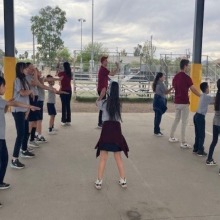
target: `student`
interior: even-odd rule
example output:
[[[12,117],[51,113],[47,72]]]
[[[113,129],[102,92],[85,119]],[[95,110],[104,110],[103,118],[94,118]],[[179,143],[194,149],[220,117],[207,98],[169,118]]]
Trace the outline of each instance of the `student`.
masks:
[[[62,107],[62,111],[61,124],[64,125],[71,125],[71,103],[72,89],[71,85],[72,75],[70,65],[68,62],[64,62],[63,65],[64,71],[58,73],[58,76],[62,78],[61,82],[60,83],[60,90],[67,92],[65,93],[67,94],[61,93],[60,96]]]
[[[180,121],[180,119],[182,120],[181,129],[181,140],[180,147],[184,149],[187,149],[192,148],[191,145],[186,142],[185,136],[189,113],[189,95],[188,97],[189,89],[200,98],[200,94],[197,90],[193,84],[192,79],[186,74],[189,70],[189,60],[183,59],[180,62],[180,72],[176,74],[174,78],[172,84],[175,91],[175,101],[174,99],[175,107],[175,118],[171,129],[169,141],[173,143],[178,141],[178,139],[174,137],[174,134],[178,125]]]
[[[216,144],[217,146],[218,141],[218,137],[220,133],[220,79],[218,79],[217,84],[217,89],[215,101],[214,105],[215,113],[213,121],[213,139],[209,149],[208,157],[206,161],[206,165],[216,165],[218,164],[214,161],[213,156],[214,151]]]
[[[6,189],[10,187],[10,184],[6,183],[4,183],[4,179],[7,167],[8,161],[8,152],[6,143],[5,138],[6,123],[5,118],[5,113],[7,112],[8,106],[14,106],[22,108],[28,108],[34,110],[39,110],[39,108],[32,106],[19,102],[17,102],[13,100],[7,101],[1,98],[4,94],[6,89],[5,86],[6,83],[3,77],[0,77],[0,125],[1,123],[0,130],[0,189]]]
[[[35,134],[35,139],[37,143],[46,143],[47,141],[43,135],[42,134],[42,127],[43,113],[43,109],[45,97],[45,90],[52,90],[50,91],[55,92],[57,91],[53,88],[49,87],[43,84],[46,82],[51,81],[60,81],[60,78],[54,78],[54,77],[46,79],[47,78],[43,77],[41,72],[37,69],[36,69],[38,77],[38,81],[39,81],[37,88],[38,86],[38,95],[37,106],[41,108],[38,112],[37,117],[37,126]],[[55,130],[55,128],[52,129]]]
[[[53,135],[58,133],[54,130],[54,126],[55,118],[56,114],[57,114],[55,106],[56,100],[56,94],[67,94],[68,96],[68,93],[63,91],[58,91],[54,92],[53,90],[49,90],[48,93],[48,98],[47,105],[48,113],[50,117],[49,123],[49,127],[48,134]],[[47,75],[46,79],[47,77],[48,82],[49,86],[51,89],[55,89],[53,87],[55,83],[53,82],[55,81],[51,80],[50,79],[54,78],[50,75]]]
[[[204,150],[204,146],[205,134],[205,116],[207,112],[208,108],[208,105],[213,102],[213,97],[209,96],[209,87],[207,82],[203,82],[200,84],[200,88],[202,92],[200,99],[199,106],[197,111],[193,118],[195,129],[195,142],[193,148],[193,153],[197,154],[199,156],[207,156],[207,154]]]
[[[41,108],[40,109],[38,112],[37,119],[37,125],[35,134],[36,138],[36,142],[39,143],[46,143],[47,141],[43,135],[42,134],[42,129],[43,113],[43,109],[45,97],[45,89],[38,87],[38,95],[37,106]],[[44,84],[44,77],[42,77],[42,74],[39,70],[38,72],[38,81],[42,84]]]
[[[109,75],[112,76],[114,76],[119,70],[119,64],[117,62],[115,63],[116,67],[113,71],[111,71],[107,69],[108,61],[108,57],[106,56],[102,56],[100,62],[101,60],[101,65],[98,74],[98,80],[97,91],[99,96],[98,101],[103,100],[101,99],[106,99],[106,93],[108,86]],[[98,127],[98,128],[102,128],[102,110],[99,110]]]
[[[96,189],[101,189],[103,176],[108,156],[108,152],[114,152],[114,156],[118,169],[120,177],[119,183],[123,188],[127,187],[125,175],[124,167],[121,155],[122,150],[128,158],[128,153],[129,149],[127,145],[126,141],[121,131],[121,123],[120,125],[121,117],[121,107],[119,97],[119,86],[117,82],[112,82],[110,86],[110,92],[109,97],[105,100],[97,100],[97,104],[99,107],[99,109],[103,111],[102,116],[103,125],[102,128],[101,135],[95,149],[97,149],[96,155],[97,157],[100,155],[98,170],[98,176],[96,182],[95,180],[95,185]]]
[[[11,167],[17,169],[21,169],[25,167],[25,165],[18,160],[20,148],[22,148],[21,155],[23,157],[29,158],[33,158],[35,155],[28,150],[27,144],[29,136],[28,135],[28,131],[29,127],[27,119],[28,118],[29,110],[26,108],[17,107],[13,107],[12,110],[12,114],[14,118],[17,132],[17,135],[14,147],[13,156],[11,163]],[[29,105],[29,96],[33,96],[33,92],[30,88],[25,76],[27,75],[28,69],[25,63],[19,61],[16,65],[16,78],[14,82],[14,94],[13,96],[15,100],[24,104]]]
[[[167,108],[167,105],[166,94],[170,93],[173,88],[171,88],[168,90],[164,84],[164,77],[163,73],[159,72],[158,72],[153,83],[153,92],[155,93],[153,103],[153,108],[155,113],[154,124],[154,134],[158,137],[164,136],[163,135],[160,130],[160,125],[162,117],[162,115],[166,112]]]

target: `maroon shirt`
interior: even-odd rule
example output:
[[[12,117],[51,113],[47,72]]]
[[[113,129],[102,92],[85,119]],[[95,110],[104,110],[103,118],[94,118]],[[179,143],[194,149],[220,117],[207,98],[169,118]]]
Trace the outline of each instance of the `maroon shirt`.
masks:
[[[72,90],[71,87],[71,78],[68,76],[67,76],[65,72],[62,72],[58,73],[59,78],[60,77],[64,77],[63,78],[61,81],[61,87],[62,91],[71,91]]]
[[[101,92],[103,88],[106,88],[107,90],[108,84],[108,76],[110,72],[108,69],[103,66],[101,66],[98,73],[98,82],[97,91],[100,92]]]
[[[192,80],[187,74],[183,72],[178,72],[180,73],[176,74],[173,80],[172,84],[175,90],[175,98],[174,103],[177,104],[189,104],[189,97],[188,95],[189,89],[193,84]]]

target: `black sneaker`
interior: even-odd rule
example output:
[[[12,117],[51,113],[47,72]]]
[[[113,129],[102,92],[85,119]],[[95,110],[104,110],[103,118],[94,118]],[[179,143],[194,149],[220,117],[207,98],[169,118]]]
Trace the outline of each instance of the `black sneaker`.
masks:
[[[37,137],[35,140],[36,142],[40,144],[43,143],[47,143],[47,141],[42,135],[41,137]]]
[[[0,203],[0,209],[2,207],[2,203]]]
[[[220,168],[219,170],[219,176],[220,174]]]
[[[10,188],[10,184],[6,183],[2,182],[4,183],[0,183],[0,189],[6,189]]]
[[[202,157],[203,156],[207,156],[207,153],[204,151],[200,152],[202,151],[198,151],[197,154],[197,155]]]
[[[193,153],[196,154],[197,154],[198,150],[197,149],[193,149]]]
[[[21,157],[26,158],[31,158],[35,157],[35,154],[32,153],[27,150],[26,151],[22,151],[21,153]]]
[[[17,169],[22,169],[26,166],[25,165],[21,163],[18,159],[14,159],[16,160],[12,160],[11,163],[11,167]]]
[[[211,166],[217,165],[217,163],[212,159],[210,160],[206,160],[206,165]]]

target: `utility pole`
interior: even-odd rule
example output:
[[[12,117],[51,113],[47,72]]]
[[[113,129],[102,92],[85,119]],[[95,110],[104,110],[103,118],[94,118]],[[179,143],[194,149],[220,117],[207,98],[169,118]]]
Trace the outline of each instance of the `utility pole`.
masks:
[[[81,65],[81,69],[82,67],[82,23],[87,21],[83,18],[81,18],[77,20],[81,23],[81,64],[80,62]]]
[[[92,0],[92,44],[91,59],[91,70],[93,75],[94,61],[94,52],[93,43],[93,39],[94,25],[94,0]]]
[[[150,45],[151,51],[151,61],[153,58],[153,48],[152,44],[153,36],[151,34],[151,41]]]
[[[34,29],[32,35],[33,33],[33,64],[35,64],[35,40]]]

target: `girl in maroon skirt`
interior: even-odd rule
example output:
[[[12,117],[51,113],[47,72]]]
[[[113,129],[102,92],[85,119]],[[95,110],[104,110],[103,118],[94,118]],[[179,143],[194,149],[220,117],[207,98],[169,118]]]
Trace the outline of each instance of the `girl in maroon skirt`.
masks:
[[[121,155],[121,151],[123,151],[127,158],[129,149],[125,139],[123,135],[122,136],[121,126],[120,122],[122,121],[121,116],[121,106],[119,96],[119,87],[118,83],[113,81],[110,86],[110,93],[106,100],[97,101],[97,105],[99,109],[103,111],[102,118],[103,124],[101,134],[98,142],[95,148],[96,150],[97,148],[96,157],[100,156],[98,171],[98,177],[95,183],[96,189],[101,189],[103,176],[108,156],[108,152],[113,152],[120,176],[119,183],[125,189],[127,186],[125,175],[124,167]]]

